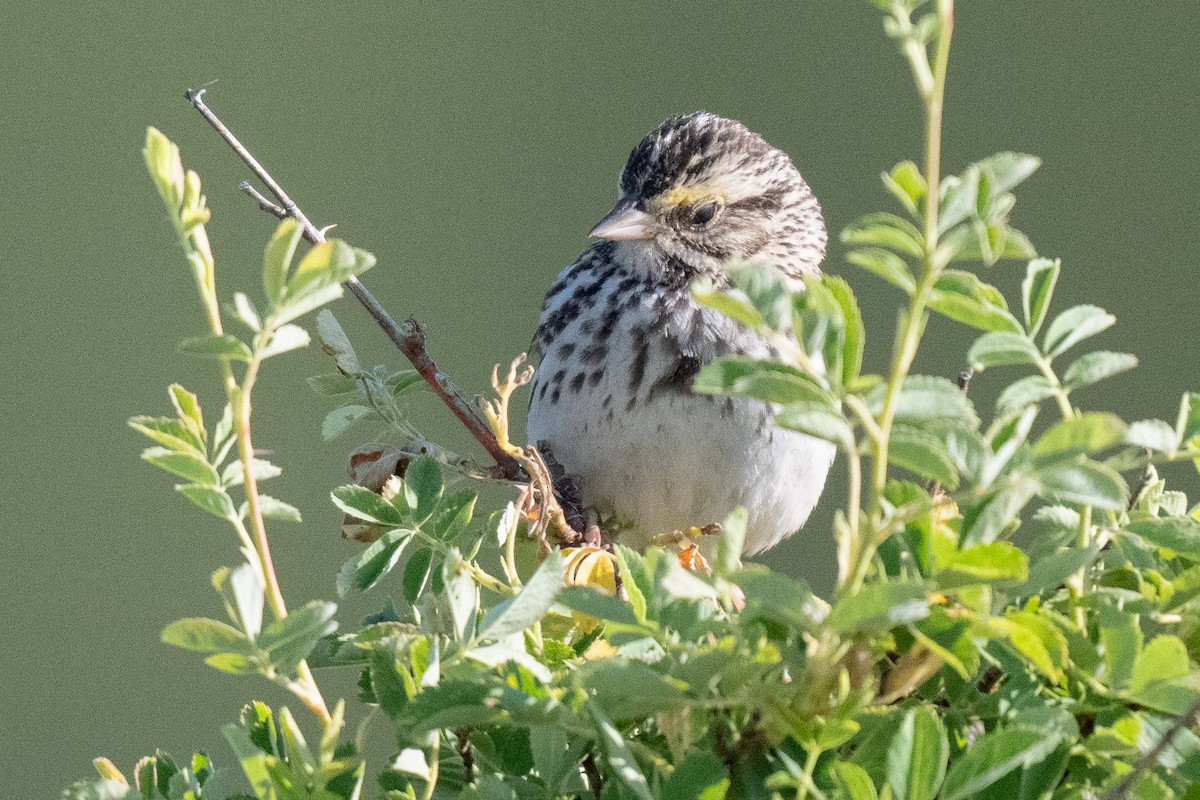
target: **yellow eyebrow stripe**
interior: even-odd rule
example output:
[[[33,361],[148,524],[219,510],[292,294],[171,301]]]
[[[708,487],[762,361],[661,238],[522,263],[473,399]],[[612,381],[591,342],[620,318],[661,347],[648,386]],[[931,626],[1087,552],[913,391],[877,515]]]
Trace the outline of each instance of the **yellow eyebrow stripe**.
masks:
[[[653,200],[652,205],[660,209],[665,209],[697,205],[704,201],[715,199],[724,199],[724,194],[706,186],[681,186],[669,190]]]

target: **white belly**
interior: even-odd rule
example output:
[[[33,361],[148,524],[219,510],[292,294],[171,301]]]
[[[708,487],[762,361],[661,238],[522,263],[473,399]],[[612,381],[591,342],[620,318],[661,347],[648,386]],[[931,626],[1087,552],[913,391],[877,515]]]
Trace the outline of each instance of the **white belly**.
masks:
[[[530,409],[528,441],[549,443],[555,458],[580,481],[584,504],[629,524],[619,541],[641,549],[655,535],[723,521],[736,507],[746,507],[749,516],[745,550],[750,554],[770,547],[802,527],[817,502],[834,455],[832,444],[771,425],[765,405],[756,401],[701,395],[663,383],[678,364],[678,349],[661,340],[647,342],[626,319],[610,334],[604,358],[581,363],[578,347],[563,359],[559,349],[563,341],[588,341],[571,325],[548,347],[539,367]],[[630,390],[639,350],[645,351],[642,380]],[[703,548],[710,551],[716,543],[708,540]]]

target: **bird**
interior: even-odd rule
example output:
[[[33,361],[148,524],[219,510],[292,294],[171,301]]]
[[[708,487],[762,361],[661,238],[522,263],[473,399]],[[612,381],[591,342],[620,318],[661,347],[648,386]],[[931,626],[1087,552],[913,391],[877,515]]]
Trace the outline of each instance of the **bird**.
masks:
[[[739,264],[764,263],[778,268],[794,287],[819,272],[828,239],[820,205],[789,156],[735,120],[700,111],[667,119],[634,146],[621,174],[617,204],[589,232],[596,242],[560,273],[546,295],[531,350],[540,361],[532,381],[527,438],[577,480],[583,503],[600,517],[621,543],[643,550],[664,534],[718,525],[738,507],[746,508],[745,556],[771,548],[803,526],[820,497],[834,457],[831,443],[774,426],[772,408],[760,400],[694,393],[691,386],[700,370],[720,356],[770,357],[775,351],[761,335],[693,298],[690,286],[701,277],[722,288],[730,285],[728,269]],[[714,537],[701,537],[701,551],[715,552]]]

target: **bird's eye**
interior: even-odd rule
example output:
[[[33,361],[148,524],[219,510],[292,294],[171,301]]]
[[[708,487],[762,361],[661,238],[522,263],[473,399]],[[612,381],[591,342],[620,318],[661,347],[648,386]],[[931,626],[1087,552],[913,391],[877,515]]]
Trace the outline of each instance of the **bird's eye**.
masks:
[[[698,226],[702,226],[707,224],[713,220],[719,210],[719,204],[714,201],[705,204],[699,207],[693,214],[691,220],[691,224]]]

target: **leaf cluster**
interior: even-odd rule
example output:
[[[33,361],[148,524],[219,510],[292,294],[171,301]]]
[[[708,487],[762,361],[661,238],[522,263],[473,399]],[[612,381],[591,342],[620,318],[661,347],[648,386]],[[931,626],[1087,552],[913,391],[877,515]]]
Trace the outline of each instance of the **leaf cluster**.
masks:
[[[300,227],[285,220],[265,249],[261,304],[238,293],[224,313],[216,300],[215,263],[203,226],[210,217],[195,173],[184,171],[173,143],[151,130],[145,157],[194,274],[211,331],[183,342],[183,352],[216,359],[226,387],[224,414],[210,431],[196,396],[176,384],[169,391],[174,416],[133,418],[131,426],[154,441],[142,458],[181,479],[177,491],[236,530],[244,563],[213,575],[227,621],[192,617],[167,626],[164,641],[200,653],[217,670],[281,683],[312,710],[321,728],[315,749],[290,711],[252,702],[224,732],[241,772],[217,769],[204,753],[182,766],[162,752],[137,763],[131,781],[107,760],[96,761],[101,780],[68,788],[67,800],[417,799],[820,798],[830,800],[1122,797],[1195,798],[1200,780],[1200,624],[1200,506],[1158,476],[1162,463],[1200,461],[1200,394],[1185,394],[1175,420],[1133,420],[1077,406],[1077,391],[1136,367],[1135,356],[1086,348],[1116,320],[1097,306],[1054,307],[1061,261],[1038,257],[1027,237],[1010,225],[1015,188],[1039,166],[1032,156],[998,153],[949,178],[906,161],[882,176],[900,211],[870,214],[844,231],[848,260],[899,289],[903,303],[887,374],[863,373],[867,329],[849,280],[819,275],[795,287],[771,268],[749,264],[730,270],[728,286],[697,285],[693,297],[759,335],[777,357],[717,359],[696,376],[694,390],[767,405],[779,427],[836,444],[848,473],[850,494],[836,521],[839,581],[832,598],[817,597],[803,582],[741,560],[746,516],[740,509],[726,519],[710,566],[691,548],[542,548],[528,538],[540,511],[531,493],[487,512],[461,461],[419,438],[405,410],[418,377],[411,369],[365,368],[331,314],[318,317],[318,335],[338,370],[309,382],[338,405],[322,425],[326,439],[367,417],[390,425],[409,447],[386,482],[335,487],[331,499],[365,544],[336,574],[336,593],[388,593],[377,615],[339,632],[333,602],[314,601],[287,612],[270,563],[265,518],[300,519],[297,509],[257,489],[281,470],[255,454],[250,438],[250,393],[262,362],[310,341],[297,321],[341,295],[341,285],[375,263],[370,254],[334,240],[300,253]],[[930,120],[938,122],[953,8],[949,0],[876,0],[909,63]],[[930,314],[941,314],[973,331],[963,364],[1014,376],[992,409],[983,409],[952,379],[910,371]],[[369,766],[360,755],[368,727],[346,736],[344,700],[327,708],[310,668],[356,672],[360,706],[381,720],[395,752],[386,764]],[[1027,263],[1018,308],[975,269],[1015,259]],[[222,312],[243,323],[244,339],[224,333]]]

